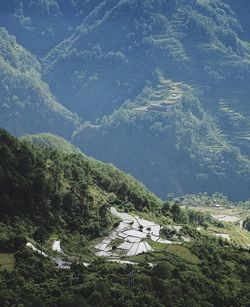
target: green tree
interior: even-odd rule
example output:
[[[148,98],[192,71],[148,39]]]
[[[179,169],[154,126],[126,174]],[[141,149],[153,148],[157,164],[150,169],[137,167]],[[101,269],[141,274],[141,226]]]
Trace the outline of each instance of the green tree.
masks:
[[[171,208],[171,211],[173,218],[174,221],[177,222],[179,221],[181,212],[181,209],[179,205],[175,203]]]
[[[50,236],[48,231],[47,231],[45,227],[42,226],[38,228],[37,229],[33,235],[34,240],[35,240],[40,243],[41,250],[42,250],[43,244],[48,240]]]

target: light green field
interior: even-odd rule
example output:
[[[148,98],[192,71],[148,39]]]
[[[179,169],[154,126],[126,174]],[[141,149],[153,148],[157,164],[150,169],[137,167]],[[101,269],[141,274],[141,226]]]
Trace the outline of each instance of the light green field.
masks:
[[[186,262],[197,265],[198,264],[200,264],[200,259],[194,254],[191,251],[188,247],[182,245],[170,244],[168,245],[150,241],[151,246],[154,248],[154,252],[136,255],[137,256],[127,257],[128,261],[129,260],[137,262],[150,262],[152,263],[164,260],[170,255],[176,256],[180,258]]]
[[[220,216],[222,215],[234,217],[238,217],[239,219],[243,219],[247,216],[250,215],[250,210],[248,210],[242,207],[224,208],[217,208],[205,206],[190,206],[189,209],[190,209],[204,213],[208,213],[215,216]]]
[[[6,269],[10,271],[14,269],[15,265],[15,259],[14,254],[4,253],[0,253],[0,270]]]
[[[168,244],[167,249],[170,253],[175,255],[183,259],[183,260],[192,264],[200,264],[200,259],[194,254],[190,251],[190,249],[184,246],[180,245],[169,245]]]
[[[248,247],[250,247],[250,232],[234,225],[232,224],[226,223],[229,224],[228,226],[224,228],[220,228],[212,226],[210,226],[207,230],[208,233],[211,234],[219,233],[228,234],[230,237],[230,242],[239,246]]]

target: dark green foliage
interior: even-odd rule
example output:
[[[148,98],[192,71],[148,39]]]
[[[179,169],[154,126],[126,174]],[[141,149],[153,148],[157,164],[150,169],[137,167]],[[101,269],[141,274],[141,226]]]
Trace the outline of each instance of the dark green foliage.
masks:
[[[180,220],[181,209],[179,205],[178,204],[174,204],[171,208],[171,212],[173,217],[174,222],[179,222]]]
[[[201,240],[192,248],[202,261],[201,265],[190,264],[168,253],[165,259],[152,268],[146,265],[142,265],[131,267],[107,262],[101,259],[86,268],[80,264],[72,264],[71,270],[59,270],[49,260],[38,255],[34,255],[30,250],[22,250],[16,254],[16,270],[10,273],[4,271],[0,272],[1,283],[0,288],[0,304],[24,304],[24,306],[127,306],[159,306],[248,306],[249,300],[249,253],[226,246],[221,246],[214,240],[208,238],[205,241]],[[129,275],[132,271],[132,283],[129,283]]]
[[[55,149],[64,153],[79,154],[83,154],[80,150],[73,145],[71,144],[63,138],[56,135],[54,135],[50,133],[42,133],[40,134],[30,135],[26,135],[20,138],[20,139],[40,146],[45,147],[50,147]]]
[[[250,231],[250,217],[247,217],[243,222],[243,228],[249,231]]]
[[[15,218],[27,217],[32,221],[45,228],[50,232],[54,229],[72,232],[78,232],[89,237],[95,237],[104,233],[112,225],[109,216],[109,207],[117,202],[125,206],[129,202],[133,203],[134,207],[141,211],[145,206],[153,210],[160,206],[160,201],[141,184],[131,177],[117,170],[116,168],[88,158],[81,154],[64,154],[50,147],[38,147],[25,142],[21,142],[7,134],[5,130],[0,130],[0,173],[1,221],[14,224]]]
[[[39,227],[35,232],[33,235],[34,240],[41,244],[41,245],[46,242],[49,238],[50,235],[49,234],[45,227]]]
[[[17,135],[40,132],[52,132],[62,135],[96,158],[113,163],[127,172],[131,173],[163,198],[169,193],[180,195],[207,191],[211,193],[218,191],[236,200],[249,198],[250,113],[249,108],[250,53],[248,20],[246,16],[249,5],[247,1],[216,0],[198,1],[189,0],[173,1],[166,0],[92,1],[42,1],[38,0],[12,1],[3,0],[0,5],[0,23],[16,36],[19,43],[37,56],[41,64],[41,74],[55,96],[68,110],[58,104],[40,75],[40,65],[36,59],[22,48],[2,29],[1,34],[1,64],[2,80],[0,108],[0,124]],[[79,129],[79,119],[70,112],[75,112],[87,122]]]
[[[161,206],[161,202],[134,179],[112,167],[80,155],[62,153],[50,147],[38,147],[12,137],[5,130],[0,130],[0,191],[1,199],[0,252],[15,252],[16,264],[15,269],[11,272],[4,270],[0,271],[0,305],[49,306],[149,306],[199,306],[247,306],[249,301],[249,252],[238,249],[221,240],[203,236],[196,230],[196,226],[206,221],[203,214],[188,212],[187,214],[194,227],[186,221],[186,225],[181,230],[181,234],[192,237],[194,242],[183,249],[190,249],[200,260],[196,265],[166,250],[161,253],[162,260],[151,268],[147,263],[131,267],[107,262],[100,258],[94,261],[87,268],[80,264],[72,263],[70,270],[59,269],[49,258],[36,254],[30,249],[24,246],[27,236],[32,237],[42,245],[49,237],[50,233],[60,233],[66,245],[72,240],[71,247],[76,248],[75,244],[88,245],[88,240],[105,233],[112,226],[109,215],[109,205],[115,205],[143,210],[147,208],[158,213],[162,211],[165,216],[172,215],[176,221],[184,222],[183,212],[177,203],[172,204],[166,203]],[[166,228],[164,234],[168,235]]]

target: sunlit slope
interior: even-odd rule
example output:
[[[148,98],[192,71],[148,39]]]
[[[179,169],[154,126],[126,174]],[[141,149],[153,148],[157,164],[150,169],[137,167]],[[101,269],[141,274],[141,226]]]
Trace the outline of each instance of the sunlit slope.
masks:
[[[18,44],[13,36],[9,35],[5,29],[0,28],[0,94],[0,126],[4,127],[14,134],[18,136],[28,133],[53,132],[66,137],[70,137],[72,133],[79,125],[79,118],[57,102],[46,83],[41,79],[40,72],[40,65],[35,57]]]

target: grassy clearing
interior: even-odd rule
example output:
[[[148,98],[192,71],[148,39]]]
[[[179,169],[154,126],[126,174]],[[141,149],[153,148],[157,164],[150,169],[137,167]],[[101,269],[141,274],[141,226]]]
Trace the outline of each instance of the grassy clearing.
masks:
[[[231,240],[232,243],[240,246],[244,246],[249,247],[250,245],[250,232],[247,231],[236,226],[232,224],[227,224],[227,227],[225,228],[219,228],[212,226],[210,226],[207,230],[207,231],[209,234],[220,233],[227,234],[230,236]]]
[[[78,235],[74,235],[67,237],[68,236],[64,236],[62,237],[61,246],[62,250],[69,256],[80,257],[83,261],[87,261],[91,260],[96,259],[94,246],[88,242],[84,236]]]
[[[170,244],[168,245],[150,241],[151,246],[154,248],[154,252],[147,253],[134,256],[130,257],[128,257],[128,261],[129,260],[141,263],[146,262],[154,263],[155,262],[163,261],[169,258],[170,255],[173,255],[179,257],[183,260],[191,264],[197,265],[200,264],[200,260],[196,255],[192,253],[188,247],[182,245],[178,245]]]
[[[127,257],[126,256],[126,260],[127,260],[140,263],[152,263],[166,260],[166,254],[163,252],[152,252],[148,253],[143,253],[135,256]]]
[[[15,259],[14,254],[4,253],[0,253],[0,270],[1,270],[5,269],[10,271],[14,269],[15,265]]]
[[[90,187],[89,185],[88,191],[93,198],[94,200],[94,207],[99,207],[104,204],[107,203],[108,199],[109,199],[110,195],[111,194],[107,193],[97,186],[91,185]]]
[[[189,210],[190,209],[204,213],[208,213],[217,216],[222,216],[224,215],[240,217],[242,219],[243,219],[250,214],[250,210],[240,207],[228,208],[220,208],[220,209],[207,206],[207,207],[198,206],[198,207],[193,206],[189,206]]]
[[[183,259],[183,260],[195,265],[200,264],[200,259],[194,254],[190,251],[190,249],[184,246],[180,245],[167,245],[167,251]]]
[[[162,252],[166,250],[167,246],[166,244],[155,242],[153,240],[149,239],[145,239],[146,242],[152,247],[153,247],[154,251],[157,252]]]

